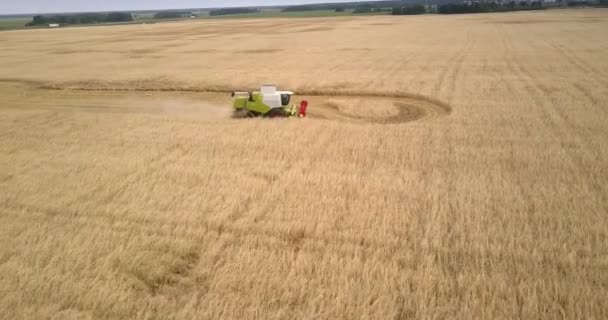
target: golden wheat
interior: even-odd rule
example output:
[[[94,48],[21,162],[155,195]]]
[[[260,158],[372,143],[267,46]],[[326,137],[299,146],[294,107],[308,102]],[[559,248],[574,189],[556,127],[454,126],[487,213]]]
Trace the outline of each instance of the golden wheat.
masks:
[[[220,20],[122,26],[0,32],[0,319],[254,319],[561,318],[608,318],[608,129],[607,9],[449,16]],[[303,120],[231,119],[228,91],[252,89],[271,81],[309,101],[311,117]]]

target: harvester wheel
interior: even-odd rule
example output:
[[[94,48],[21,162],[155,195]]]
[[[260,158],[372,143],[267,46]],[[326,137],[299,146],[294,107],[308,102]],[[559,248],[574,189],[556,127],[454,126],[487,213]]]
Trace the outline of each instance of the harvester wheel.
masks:
[[[285,113],[283,109],[281,108],[276,108],[272,109],[267,113],[264,115],[269,118],[284,117],[285,115]]]

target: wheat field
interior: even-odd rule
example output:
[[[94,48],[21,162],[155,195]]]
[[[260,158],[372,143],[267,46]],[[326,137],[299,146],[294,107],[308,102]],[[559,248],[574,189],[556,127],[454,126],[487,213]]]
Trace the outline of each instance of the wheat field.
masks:
[[[530,319],[608,319],[608,59],[608,9],[583,9],[451,16],[310,18],[194,21],[122,26],[0,32],[0,319]],[[307,119],[232,119],[230,90],[250,90],[270,81],[311,102]]]

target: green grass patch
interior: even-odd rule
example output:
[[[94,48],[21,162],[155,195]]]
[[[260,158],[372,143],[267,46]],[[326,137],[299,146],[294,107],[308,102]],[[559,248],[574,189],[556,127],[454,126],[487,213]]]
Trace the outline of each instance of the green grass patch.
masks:
[[[210,17],[212,16],[203,16],[200,18],[215,19],[245,18],[278,18],[285,17],[283,18],[296,17],[326,17],[353,16],[366,15],[389,14],[388,12],[383,12],[363,14],[354,14],[352,9],[349,9],[342,12],[337,12],[334,10],[325,10],[303,11],[283,12],[280,10],[264,10],[258,13],[242,14],[226,15]]]
[[[31,21],[31,18],[0,18],[0,30],[10,30],[21,29],[25,28],[25,24]]]

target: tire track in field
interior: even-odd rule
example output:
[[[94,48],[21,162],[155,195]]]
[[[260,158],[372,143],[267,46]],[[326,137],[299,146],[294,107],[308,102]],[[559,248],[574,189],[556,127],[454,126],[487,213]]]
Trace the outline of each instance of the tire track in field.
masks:
[[[433,207],[429,212],[430,218],[419,221],[421,227],[423,231],[423,238],[422,242],[424,247],[440,247],[446,243],[450,243],[454,241],[454,233],[452,223],[454,220],[454,210],[452,204],[447,204],[447,210],[442,210],[437,207]],[[435,91],[438,95],[450,102],[456,100],[457,88],[460,79],[464,76],[463,67],[471,51],[475,47],[475,42],[472,36],[472,28],[466,29],[466,38],[465,42],[454,58],[450,60],[437,85]],[[457,184],[457,178],[448,170],[446,179],[436,179],[437,172],[431,172],[427,178],[421,178],[421,181],[432,181],[429,183],[425,183],[423,188],[427,190],[426,194],[453,194]],[[430,163],[438,163],[445,162],[445,167],[449,166],[456,157],[454,155],[454,148],[448,147],[447,154],[438,160],[438,153],[432,151],[432,149],[422,148],[432,152],[429,153]],[[452,126],[446,126],[439,132],[428,131],[426,141],[433,141],[432,137],[435,134],[437,138],[443,141],[449,141],[453,134],[453,130]],[[431,261],[428,267],[443,269],[446,267]],[[454,277],[449,280],[454,284],[459,281]],[[439,223],[429,223],[429,221],[439,221]],[[439,184],[440,180],[445,180]]]
[[[394,108],[396,109],[396,113],[388,116],[378,117],[367,115],[366,111],[370,109],[363,107],[355,111],[345,111],[341,109],[339,105],[328,100],[329,98],[334,99],[352,99],[354,96],[342,96],[338,95],[320,96],[311,96],[321,100],[309,111],[311,118],[317,118],[329,120],[358,123],[387,124],[398,124],[423,120],[428,120],[449,114],[452,110],[448,105],[431,99],[413,98],[402,98],[366,96],[366,95],[356,97],[368,100],[379,99],[384,100]],[[304,97],[311,97],[309,95]]]
[[[577,69],[582,73],[587,75],[590,79],[592,83],[596,83],[608,87],[608,82],[604,74],[599,69],[595,68],[580,58],[568,48],[549,41],[545,39],[545,43],[555,49],[566,61]],[[602,99],[597,97],[595,93],[588,89],[588,87],[577,82],[578,83],[572,83],[572,87],[582,95],[591,105],[595,106],[599,113],[607,114],[608,110],[602,107]],[[564,91],[575,99],[579,98],[579,95],[573,95],[571,91]]]
[[[559,44],[545,40],[546,43],[555,49],[562,56],[573,66],[583,73],[593,78],[594,81],[608,86],[608,82],[606,79],[606,74],[602,72],[597,68],[593,66],[586,61],[582,59],[571,49]],[[544,37],[539,36],[540,40]]]
[[[449,81],[447,85],[448,94],[449,100],[453,99],[456,88],[457,80],[461,74],[461,71],[465,60],[468,56],[470,52],[475,45],[475,39],[471,33],[471,29],[469,29],[466,36],[467,38],[465,46],[461,52],[460,56],[455,62],[454,66],[448,79]]]
[[[505,38],[505,31],[502,27],[497,32],[497,38],[501,40],[503,58],[507,65],[508,72],[499,73],[503,84],[507,87],[507,91],[513,93],[518,92],[512,82],[505,79],[504,75],[510,74],[515,75],[520,75],[514,63],[516,59],[512,57],[512,48]],[[522,202],[526,204],[534,204],[534,199],[524,187],[525,182],[518,174],[512,174],[515,181],[515,187],[519,193],[520,197],[524,200]],[[535,104],[540,104],[535,94],[532,94],[532,98],[535,102]],[[510,169],[514,172],[515,167],[514,166]],[[528,92],[529,90],[523,86]],[[513,146],[511,146],[511,150],[513,150]]]
[[[422,95],[403,92],[391,92],[339,90],[305,90],[296,90],[295,95],[307,99],[315,99],[319,103],[308,108],[311,118],[358,123],[391,124],[399,124],[440,117],[451,113],[452,107],[448,104],[439,100]],[[206,87],[162,86],[158,87],[136,86],[140,83],[105,84],[94,82],[81,82],[58,84],[48,84],[31,81],[21,81],[17,79],[0,79],[0,83],[16,83],[23,84],[26,90],[42,92],[45,90],[55,92],[59,91],[72,92],[78,91],[83,92],[107,92],[158,93],[161,98],[163,93],[188,93],[215,94],[228,96],[233,90],[228,88]],[[66,94],[60,105],[49,100],[43,103],[39,101],[27,106],[29,108],[49,110],[64,110],[106,112],[147,113],[162,113],[162,108],[152,106],[144,108],[135,108],[127,103],[119,100],[114,103],[104,105],[94,104],[94,102],[79,102],[85,99],[81,96],[76,98],[78,103],[64,103],[70,97]],[[356,98],[368,101],[386,100],[397,110],[396,114],[383,117],[376,117],[366,116],[363,108],[361,113],[344,112],[337,106],[333,106],[327,101],[334,98]],[[23,100],[28,100],[26,95]]]
[[[540,108],[538,108],[542,114],[542,119],[546,119],[547,128],[556,136],[558,141],[569,141],[574,140],[577,146],[581,146],[575,150],[572,148],[561,147],[565,155],[573,168],[584,168],[589,167],[585,160],[596,158],[589,152],[594,148],[580,134],[578,130],[559,107],[553,107],[559,105],[560,101],[552,95],[547,95],[541,86],[543,82],[526,69],[515,54],[511,39],[507,32],[502,29],[502,40],[506,59],[509,67],[512,72],[517,75],[526,83],[523,87]],[[601,192],[603,186],[596,182],[593,176],[596,172],[583,170],[582,173],[589,176],[583,180],[590,190],[596,191],[601,190],[598,193],[602,199],[602,203],[606,204],[608,199],[606,199],[605,192]],[[547,96],[549,100],[541,98]]]
[[[576,67],[582,73],[587,75],[593,79],[593,82],[600,83],[604,82],[608,86],[608,81],[605,81],[603,77],[598,75],[602,74],[599,70],[590,66],[589,64],[578,57],[568,49],[555,43],[545,40],[544,42],[549,46],[557,50],[568,62]],[[581,97],[588,101],[590,106],[593,106],[595,114],[606,114],[607,110],[601,106],[601,99],[596,97],[594,93],[585,86],[579,83],[572,83],[570,88],[574,88],[576,90],[564,90],[559,92],[571,96],[573,100],[577,100]],[[522,71],[531,79],[533,84],[547,95],[554,105],[555,105],[560,101],[550,93],[546,93],[541,86],[543,81],[538,76],[534,76],[531,72],[522,67]],[[566,113],[562,109],[554,108],[560,117],[569,127],[574,132],[578,132],[577,128],[570,122],[566,120],[568,118]],[[534,39],[543,39],[543,36],[537,34]],[[588,141],[579,135],[581,141]],[[580,95],[576,94],[577,90]]]
[[[572,131],[572,124],[566,120],[559,108],[551,108],[544,97],[548,97],[552,105],[559,101],[554,100],[551,95],[547,95],[541,86],[540,80],[525,68],[519,61],[520,60],[515,54],[515,50],[512,44],[512,41],[506,30],[501,30],[502,39],[505,56],[509,69],[525,83],[523,87],[538,106],[543,107],[539,109],[542,113],[542,118],[548,120],[548,126],[555,135],[564,138],[570,135],[564,134],[564,127]]]
[[[451,102],[457,98],[457,86],[459,82],[466,74],[466,68],[464,73],[463,70],[463,66],[469,57],[470,53],[476,44],[472,32],[473,28],[468,28],[466,34],[466,42],[460,54],[459,58],[455,61],[448,78],[448,82],[446,85],[447,95],[446,99]],[[455,180],[448,178],[444,184],[436,186],[438,190],[444,189],[445,194],[449,194],[454,193],[455,185]],[[450,126],[446,126],[440,133],[444,141],[448,141],[453,135],[452,131],[454,127]],[[447,235],[453,234],[450,231],[451,225],[449,223],[438,226],[448,230],[445,230],[440,234]],[[450,161],[455,158],[453,148],[448,148],[447,151],[448,152],[447,161]],[[446,214],[444,212],[437,214]]]
[[[439,79],[433,89],[433,92],[441,92],[441,90],[444,86],[446,81],[448,81],[447,88],[447,99],[451,99],[455,90],[456,83],[456,79],[461,70],[463,63],[471,49],[474,45],[474,40],[471,34],[471,29],[467,29],[466,43],[462,46],[460,50],[455,53],[447,62],[447,66],[440,75]]]

